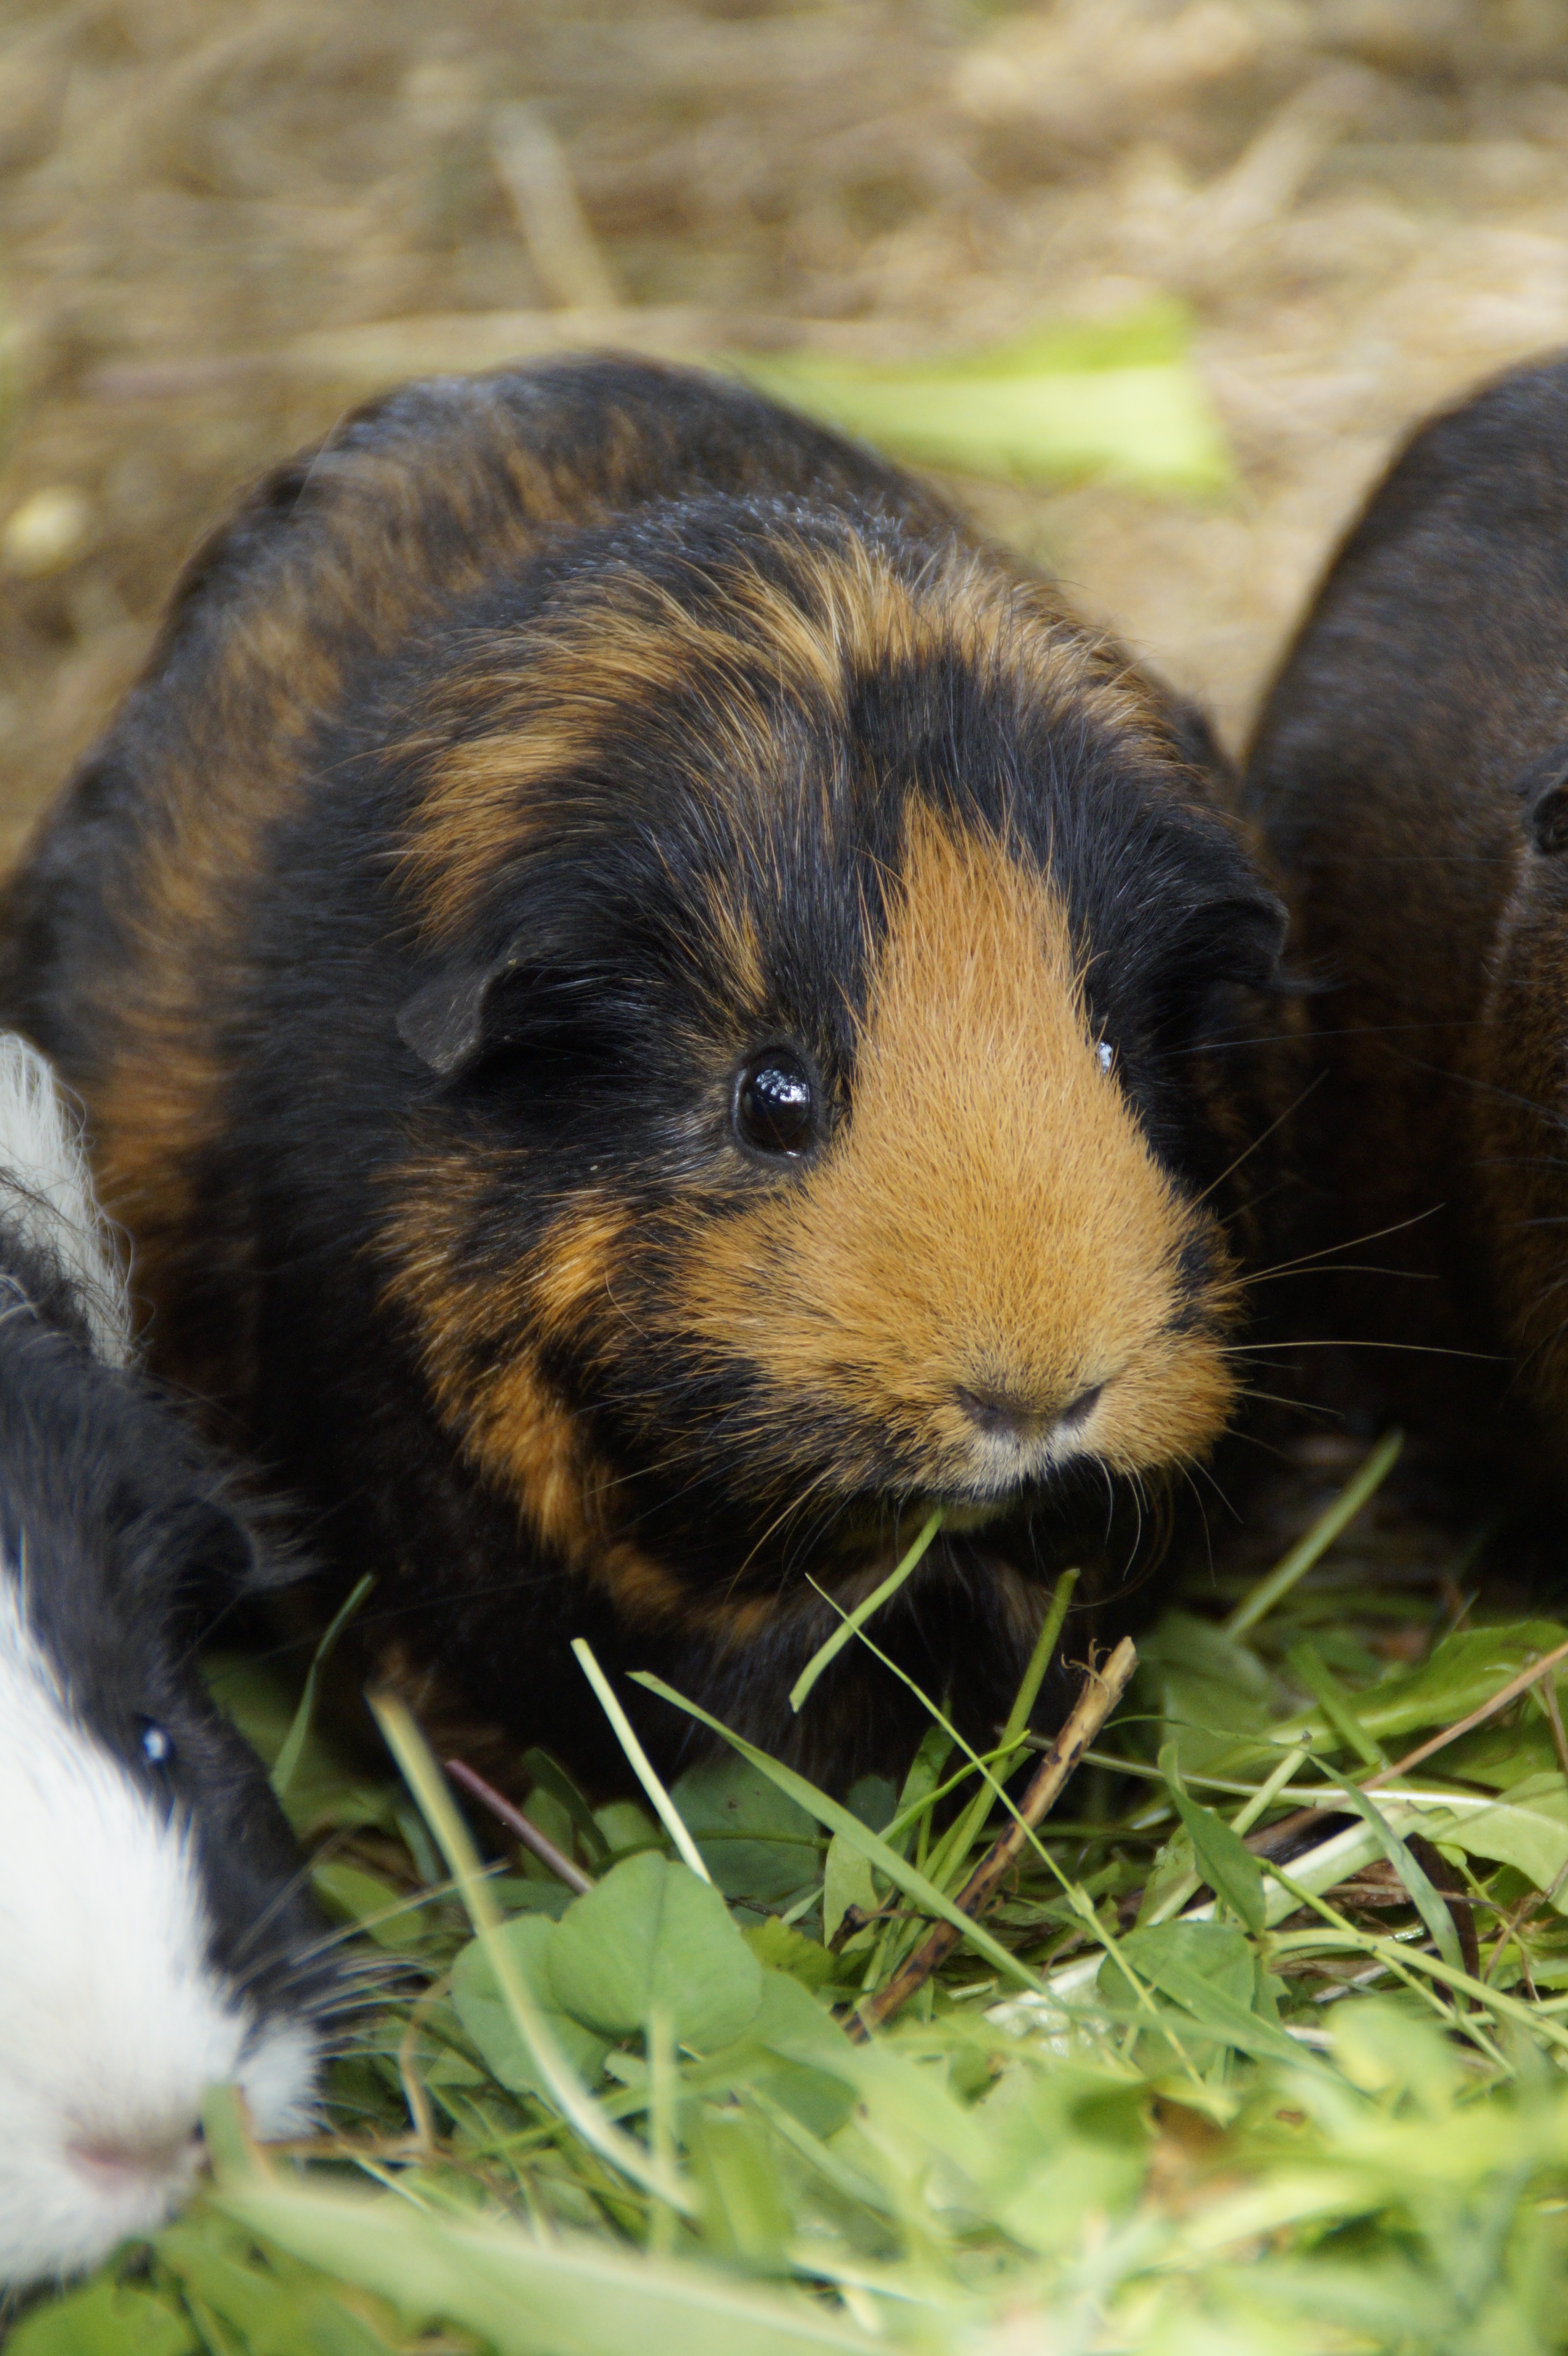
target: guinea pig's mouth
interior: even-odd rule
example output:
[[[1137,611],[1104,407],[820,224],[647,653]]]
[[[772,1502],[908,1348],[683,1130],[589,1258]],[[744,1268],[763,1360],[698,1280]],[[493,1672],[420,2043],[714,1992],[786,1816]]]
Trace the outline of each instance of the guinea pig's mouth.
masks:
[[[915,1501],[914,1509],[924,1517],[936,1509],[942,1512],[942,1527],[950,1534],[963,1535],[988,1527],[1015,1515],[1018,1510],[1018,1501],[1015,1495],[984,1502],[964,1499],[944,1500],[938,1497]]]
[[[1091,1460],[1079,1459],[1042,1475],[1000,1487],[993,1494],[976,1494],[973,1487],[944,1489],[938,1487],[866,1494],[845,1501],[835,1520],[835,1534],[840,1551],[850,1552],[911,1544],[932,1515],[940,1512],[943,1536],[960,1537],[1008,1526],[1022,1531],[1034,1525],[1060,1523],[1064,1533],[1077,1527],[1085,1498],[1097,1495],[1104,1509],[1104,1485]]]

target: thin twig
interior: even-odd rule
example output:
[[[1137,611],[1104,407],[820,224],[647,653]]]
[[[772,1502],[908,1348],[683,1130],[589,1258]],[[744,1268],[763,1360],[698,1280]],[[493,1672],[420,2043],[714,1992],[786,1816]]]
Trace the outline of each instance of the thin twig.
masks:
[[[1040,1762],[1020,1804],[1018,1816],[986,1854],[956,1898],[955,1904],[967,1918],[978,1917],[1023,1849],[1033,1828],[1045,1817],[1130,1680],[1138,1658],[1131,1639],[1123,1638],[1102,1670],[1090,1666],[1077,1703]],[[951,1952],[962,1934],[958,1927],[945,1921],[934,1924],[925,1939],[887,1983],[848,2023],[848,2034],[859,2042],[914,1995]]]
[[[482,1804],[561,1881],[580,1895],[595,1888],[595,1880],[574,1863],[516,1806],[464,1762],[449,1758],[444,1763],[448,1777]]]

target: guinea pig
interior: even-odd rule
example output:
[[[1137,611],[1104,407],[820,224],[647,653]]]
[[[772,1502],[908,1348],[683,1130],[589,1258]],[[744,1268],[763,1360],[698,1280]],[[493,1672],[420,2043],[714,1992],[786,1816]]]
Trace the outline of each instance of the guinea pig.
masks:
[[[85,1157],[45,1064],[19,1038],[0,1036],[0,2285],[27,2283],[94,2265],[125,2236],[155,2231],[189,2189],[200,2155],[199,2104],[209,2084],[236,2082],[261,2136],[299,2132],[311,2116],[327,1981],[318,1960],[320,1928],[297,1883],[297,1857],[257,1760],[210,1704],[190,1660],[195,1598],[254,1588],[264,1568],[216,1469],[171,1408],[131,1365],[125,1286],[91,1191]]]
[[[1266,1127],[1238,1040],[1264,1027],[1284,916],[1224,804],[1219,758],[1200,719],[925,489],[875,456],[723,379],[604,357],[410,386],[362,412],[252,496],[191,564],[144,679],[42,829],[10,897],[7,1007],[82,1094],[105,1203],[133,1234],[156,1364],[211,1400],[313,1510],[312,1546],[381,1581],[364,1620],[386,1676],[502,1777],[518,1738],[549,1743],[594,1775],[624,1772],[567,1645],[583,1633],[612,1670],[645,1667],[834,1783],[906,1757],[923,1709],[856,1646],[796,1721],[784,1702],[793,1676],[939,1505],[946,1526],[878,1631],[900,1665],[983,1740],[1008,1708],[1057,1569],[1106,1552],[1211,1445],[1236,1401],[1242,1286],[1224,1173]],[[642,1738],[667,1762],[684,1722],[628,1685]]]
[[[1292,957],[1315,985],[1293,1154],[1300,1182],[1288,1249],[1360,1264],[1306,1287],[1295,1322],[1356,1346],[1360,1392],[1377,1408],[1413,1406],[1477,1453],[1568,1470],[1568,358],[1514,370],[1418,430],[1344,540],[1267,699],[1249,760],[1245,801],[1274,851],[1292,905]]]

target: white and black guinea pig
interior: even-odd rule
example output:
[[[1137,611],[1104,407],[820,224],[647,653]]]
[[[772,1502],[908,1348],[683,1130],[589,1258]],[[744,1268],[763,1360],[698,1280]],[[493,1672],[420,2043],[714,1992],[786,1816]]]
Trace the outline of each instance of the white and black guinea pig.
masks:
[[[197,1608],[265,1576],[253,1537],[228,1505],[221,1478],[169,1405],[131,1366],[123,1280],[91,1191],[85,1157],[45,1064],[16,1037],[0,1037],[0,2285],[29,2282],[93,2265],[124,2236],[155,2230],[188,2190],[199,2158],[199,2104],[213,2083],[238,2083],[261,2136],[300,2131],[311,2115],[327,1982],[319,1960],[320,1926],[297,1884],[298,1858],[256,1759],[208,1700],[190,1659]]]
[[[1004,1711],[1064,1561],[1125,1571],[1134,1526],[1222,1430],[1238,1394],[1239,1256],[1224,1173],[1268,1126],[1241,1042],[1264,1030],[1284,913],[1250,859],[1203,723],[921,485],[732,382],[624,360],[590,359],[410,387],[360,413],[255,493],[187,573],[145,679],[44,826],[11,896],[5,1012],[56,1056],[84,1101],[105,1204],[133,1232],[157,1365],[219,1405],[313,1509],[312,1543],[381,1577],[365,1632],[446,1740],[544,1740],[597,1774],[619,1763],[566,1644],[583,1633],[615,1668],[647,1666],[835,1782],[907,1755],[919,1706],[858,1647],[846,1652],[798,1723],[784,1700],[798,1666],[940,1504],[948,1526],[880,1631],[900,1662],[983,1740]],[[684,1722],[628,1687],[644,1739],[668,1760]]]

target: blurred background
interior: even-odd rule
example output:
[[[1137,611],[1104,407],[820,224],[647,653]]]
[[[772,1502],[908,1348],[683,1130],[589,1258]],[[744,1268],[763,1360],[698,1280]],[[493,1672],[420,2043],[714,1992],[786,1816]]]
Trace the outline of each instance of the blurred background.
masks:
[[[1568,338],[1568,0],[1066,0],[1019,8],[958,0],[4,0],[0,27],[0,860],[135,672],[178,563],[246,478],[398,377],[586,341],[861,371],[969,362],[1057,323],[1156,319],[1222,439],[1221,461],[1166,485],[1068,457],[1020,482],[1007,453],[948,457],[950,487],[988,527],[1049,564],[1168,673],[1211,701],[1233,746],[1325,552],[1393,442],[1418,415],[1497,367]]]

